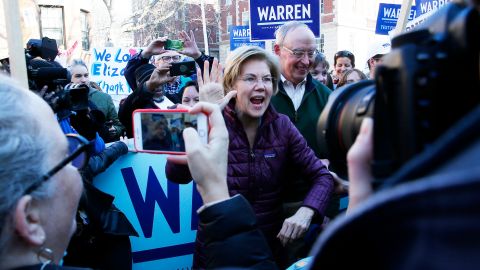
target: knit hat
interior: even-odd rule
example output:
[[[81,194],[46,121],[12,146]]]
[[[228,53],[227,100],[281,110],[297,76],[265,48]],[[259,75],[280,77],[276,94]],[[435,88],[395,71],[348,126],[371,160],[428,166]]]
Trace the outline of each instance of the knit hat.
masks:
[[[144,64],[146,65],[142,65],[135,70],[135,72],[134,72],[137,85],[137,87],[139,87],[148,80],[155,69],[155,66],[151,64]]]

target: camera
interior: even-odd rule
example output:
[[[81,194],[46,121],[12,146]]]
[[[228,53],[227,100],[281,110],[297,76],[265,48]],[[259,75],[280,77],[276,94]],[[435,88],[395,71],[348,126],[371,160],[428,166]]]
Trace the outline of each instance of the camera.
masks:
[[[67,69],[63,68],[61,65],[54,61],[55,58],[58,53],[57,44],[55,40],[44,36],[41,40],[37,39],[30,39],[27,43],[25,51],[29,88],[34,91],[39,91],[46,85],[50,91],[55,91],[69,83],[69,77]]]
[[[374,148],[372,170],[375,178],[380,181],[391,175],[414,156],[426,150],[457,121],[480,104],[479,40],[480,26],[479,12],[475,9],[459,3],[450,3],[437,12],[420,28],[393,38],[391,52],[384,56],[382,65],[377,68],[375,81],[362,81],[339,88],[331,94],[317,124],[318,141],[323,153],[330,161],[330,169],[345,179],[347,175],[346,154],[356,138],[363,118],[371,116],[374,120]]]

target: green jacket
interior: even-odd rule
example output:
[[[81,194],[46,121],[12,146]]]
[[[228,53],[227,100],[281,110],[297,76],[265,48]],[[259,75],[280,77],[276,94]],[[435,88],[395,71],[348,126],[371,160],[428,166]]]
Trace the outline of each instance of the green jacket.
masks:
[[[106,121],[112,121],[114,127],[116,131],[115,136],[116,137],[123,135],[124,128],[119,120],[117,112],[112,99],[110,95],[92,88],[90,88],[89,95],[89,100],[105,115]]]
[[[317,142],[317,124],[319,116],[327,102],[329,96],[331,92],[327,87],[312,78],[312,76],[308,73],[305,88],[305,92],[299,108],[295,111],[293,103],[284,89],[283,84],[280,80],[279,85],[279,92],[273,97],[271,102],[275,109],[280,113],[287,115],[307,141],[309,147],[313,149],[318,158],[327,158],[320,156],[320,149]]]
[[[306,140],[308,145],[315,153],[318,158],[325,158],[320,155],[320,149],[317,142],[317,124],[319,116],[327,102],[329,96],[331,92],[327,87],[315,80],[308,73],[305,88],[305,92],[300,105],[296,112],[292,101],[284,89],[282,81],[279,81],[279,90],[277,94],[273,96],[271,102],[275,109],[280,113],[287,115]],[[303,201],[311,186],[305,179],[298,177],[298,172],[288,171],[290,180],[286,185],[285,192],[283,196],[285,202],[296,202]]]

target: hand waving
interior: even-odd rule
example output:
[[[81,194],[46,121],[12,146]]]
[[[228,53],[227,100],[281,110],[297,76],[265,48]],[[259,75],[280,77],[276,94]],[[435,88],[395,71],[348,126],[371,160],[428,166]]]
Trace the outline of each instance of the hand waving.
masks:
[[[184,44],[184,48],[181,52],[180,50],[179,53],[193,58],[196,59],[201,56],[201,53],[196,43],[195,38],[193,31],[190,31],[190,37],[185,31],[181,31],[179,34],[180,39],[183,40]]]
[[[209,62],[207,61],[204,62],[204,73],[202,78],[201,70],[197,68],[197,78],[199,87],[199,91],[200,101],[203,101],[218,104],[222,110],[232,98],[236,96],[236,91],[229,91],[226,96],[222,85],[223,77],[223,69],[221,64],[219,64],[217,59],[214,59],[212,67],[211,72],[209,72]]]
[[[167,39],[167,37],[162,37],[160,38],[159,38],[150,42],[146,49],[142,51],[142,56],[145,58],[149,58],[153,55],[157,55],[162,53],[165,51],[164,46]]]

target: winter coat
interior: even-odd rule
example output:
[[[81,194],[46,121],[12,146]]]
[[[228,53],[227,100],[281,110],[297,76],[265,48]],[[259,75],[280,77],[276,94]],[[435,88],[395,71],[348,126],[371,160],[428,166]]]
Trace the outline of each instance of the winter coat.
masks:
[[[90,87],[89,93],[88,95],[89,99],[97,108],[99,110],[105,115],[105,120],[110,121],[112,125],[115,129],[115,134],[112,136],[112,140],[117,140],[119,137],[123,135],[124,128],[119,120],[117,112],[111,96],[109,94],[102,92]],[[111,140],[107,140],[109,143]]]
[[[323,217],[330,195],[333,189],[333,178],[326,168],[307,145],[305,140],[292,123],[285,115],[279,114],[270,106],[264,114],[256,136],[253,148],[250,147],[245,131],[235,112],[235,100],[232,100],[223,111],[224,118],[229,134],[229,145],[227,182],[230,195],[241,194],[247,199],[254,209],[259,225],[273,251],[278,250],[280,245],[276,236],[279,232],[283,223],[282,210],[282,193],[286,185],[291,179],[285,177],[285,170],[290,169],[295,171],[309,181],[311,187],[303,201],[303,205],[313,209],[317,215]],[[190,175],[178,168],[187,166],[180,166],[167,163],[166,171],[167,179],[179,183],[184,183],[192,179]]]

